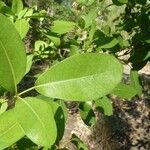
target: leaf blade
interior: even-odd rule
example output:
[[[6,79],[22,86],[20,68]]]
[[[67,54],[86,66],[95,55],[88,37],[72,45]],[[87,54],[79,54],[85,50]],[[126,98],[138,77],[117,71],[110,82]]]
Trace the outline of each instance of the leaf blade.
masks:
[[[120,63],[113,57],[109,55],[101,54],[94,54],[90,53],[92,54],[85,54],[75,55],[61,62],[54,66],[49,70],[40,76],[36,82],[36,87],[35,87],[38,92],[46,96],[63,99],[69,100],[73,100],[84,101],[89,100],[96,99],[104,95],[109,93],[110,89],[111,91],[121,79],[122,75],[122,67]],[[107,69],[102,65],[107,65],[108,67]],[[114,74],[113,78],[110,74]],[[116,67],[116,69],[113,68]]]
[[[6,89],[10,91],[15,92],[17,91],[16,86],[22,78],[24,75],[26,63],[26,58],[25,49],[19,35],[14,26],[6,17],[1,14],[0,15],[0,55],[1,53],[0,58],[0,84]],[[21,64],[20,62],[21,59]]]

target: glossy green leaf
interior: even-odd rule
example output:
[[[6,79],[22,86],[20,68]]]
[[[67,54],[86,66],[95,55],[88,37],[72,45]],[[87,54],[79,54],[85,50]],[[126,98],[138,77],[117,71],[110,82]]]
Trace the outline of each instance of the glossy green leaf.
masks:
[[[142,92],[142,87],[140,83],[139,76],[137,71],[133,71],[132,69],[130,76],[131,76],[131,84],[135,89],[138,95],[141,96]]]
[[[119,83],[117,86],[117,88],[116,86],[114,90],[113,88],[112,94],[113,94],[122,98],[126,99],[130,99],[136,95],[137,93],[136,89],[131,85],[127,85],[122,83]]]
[[[86,125],[91,126],[95,124],[96,122],[96,117],[92,108],[92,102],[90,101],[88,102],[84,102],[80,103],[79,108],[80,115],[82,119]]]
[[[17,83],[19,83],[23,76],[25,71],[26,65],[26,58],[25,49],[22,42],[20,37],[17,31],[14,26],[6,17],[1,14],[0,15],[0,56],[0,85],[1,85],[6,89],[10,91],[16,91],[16,87]]]
[[[75,55],[53,66],[47,71],[39,77],[37,81],[36,80],[35,88],[38,92],[44,95],[49,97],[62,99],[67,100],[71,100],[84,101],[96,99],[105,95],[109,93],[120,81],[122,77],[122,66],[118,61],[117,59],[110,55],[104,54],[85,53],[87,54],[83,54]]]
[[[33,56],[35,55],[31,54],[27,56],[27,61],[25,74],[27,74],[29,72],[32,65]]]
[[[26,136],[38,145],[44,146],[45,147],[49,147],[54,144],[57,134],[56,126],[52,109],[47,103],[37,98],[32,97],[28,97],[24,99],[20,98],[19,99],[13,113],[14,113],[14,115],[17,119],[18,123],[20,124],[24,131]]]
[[[17,100],[15,108],[11,109],[0,115],[0,149],[3,149],[11,145],[20,139],[25,135],[35,143],[38,145],[47,147],[51,147],[54,143],[56,139],[57,134],[56,123],[55,125],[54,115],[51,106],[42,100],[41,100],[37,98],[30,97],[28,97],[24,99],[20,98]]]
[[[51,32],[54,32],[60,34],[64,34],[72,30],[73,30],[76,25],[76,23],[68,21],[59,20],[56,20],[55,22],[54,20],[54,24],[51,28]]]
[[[13,0],[12,3],[12,11],[17,14],[22,10],[23,10],[23,5],[22,0]]]
[[[51,107],[53,111],[54,117],[56,123],[57,129],[57,136],[56,143],[57,145],[62,138],[64,133],[65,127],[65,123],[67,119],[66,116],[67,111],[65,107],[64,106],[64,102],[63,104],[62,100],[59,100],[55,101],[52,99],[48,97],[46,97],[42,95],[38,95],[37,98],[41,98],[39,99],[43,100],[48,103]]]
[[[18,140],[22,138],[25,134],[22,128],[18,122],[17,121],[14,115],[11,110],[9,111],[8,111],[0,115],[0,149],[2,150],[6,148],[14,143]],[[24,119],[26,119],[25,117]]]
[[[98,110],[108,116],[112,115],[113,113],[113,107],[111,102],[106,96],[102,98],[95,101],[95,103],[97,110]]]
[[[29,24],[27,20],[21,19],[22,20],[18,20],[15,22],[15,26],[19,33],[22,39],[25,37],[29,29]]]

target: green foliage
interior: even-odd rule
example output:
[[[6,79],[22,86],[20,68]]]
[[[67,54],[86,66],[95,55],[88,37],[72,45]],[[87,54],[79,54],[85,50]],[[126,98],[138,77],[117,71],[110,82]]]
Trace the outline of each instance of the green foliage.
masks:
[[[16,20],[15,25],[15,26],[19,33],[22,39],[25,37],[29,29],[29,24],[27,20],[22,19],[20,20]]]
[[[38,92],[46,96],[48,96],[54,98],[58,98],[66,100],[70,100],[85,101],[99,98],[107,94],[120,82],[122,75],[122,67],[120,63],[112,56],[104,54],[87,54],[89,53],[85,54],[75,55],[69,58],[50,68],[50,69],[40,76],[36,82],[36,87],[35,87]],[[107,68],[104,66],[107,65]]]
[[[55,9],[45,10],[42,2],[37,1],[33,2],[28,0],[24,6],[24,1],[18,0],[14,0],[8,4],[0,1],[0,94],[0,149],[4,149],[14,144],[16,149],[36,149],[40,148],[47,149],[56,149],[63,136],[68,113],[66,106],[64,101],[79,101],[79,110],[81,117],[86,125],[91,126],[96,123],[96,119],[93,107],[105,115],[110,116],[113,112],[113,106],[111,100],[108,99],[110,93],[125,99],[130,99],[136,95],[141,96],[142,92],[142,88],[139,79],[138,70],[142,68],[150,59],[150,46],[149,37],[150,33],[149,4],[146,0],[141,1],[121,0],[113,0],[113,5],[105,1],[91,0],[76,0],[75,6],[71,6],[72,2],[47,2],[47,6],[52,3]],[[37,79],[34,86],[19,93],[21,81],[25,75],[30,77],[30,72],[32,65],[44,61],[52,62],[52,66],[38,77],[37,73],[35,76]],[[130,75],[130,83],[126,84],[121,81],[123,74],[122,64],[127,64],[131,63],[132,67]],[[77,136],[73,135],[71,142],[76,145],[77,149],[83,149],[87,150],[87,147]],[[35,50],[30,51],[26,48],[27,54],[26,56],[23,41],[30,37],[31,32],[35,32],[30,47]],[[25,97],[25,93],[35,89],[37,93],[42,94],[35,97]],[[129,59],[125,60],[121,58],[119,53],[125,51],[122,55],[130,54]],[[61,13],[65,6],[68,12]]]
[[[82,119],[86,125],[91,126],[95,124],[96,122],[96,118],[94,112],[92,108],[92,102],[90,101],[88,102],[81,102],[79,106],[79,108],[80,114]]]
[[[13,92],[17,92],[17,85],[23,77],[25,72],[26,62],[25,48],[24,47],[19,35],[16,30],[12,23],[4,16],[1,13],[0,16],[0,27],[1,31],[0,36],[0,54],[1,52],[0,59],[0,69],[1,67],[0,76],[0,85],[1,85],[6,89],[9,91]],[[21,64],[20,62],[21,59]]]
[[[56,20],[55,22],[54,20],[54,24],[51,28],[51,31],[58,34],[64,34],[70,31],[74,28],[76,24],[74,22],[64,21]]]
[[[113,113],[113,107],[111,102],[106,96],[102,98],[101,99],[95,100],[95,105],[97,110],[108,116],[111,116]]]

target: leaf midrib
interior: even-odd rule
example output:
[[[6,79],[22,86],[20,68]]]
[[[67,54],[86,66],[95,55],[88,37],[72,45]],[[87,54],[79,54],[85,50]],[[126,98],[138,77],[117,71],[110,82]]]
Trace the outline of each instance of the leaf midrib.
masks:
[[[48,83],[40,84],[41,85],[36,85],[35,88],[37,88],[51,85],[52,84],[57,84],[70,81],[80,80],[86,78],[90,77],[94,76],[92,77],[99,75],[100,76],[105,73],[107,73],[111,71],[106,71],[101,73],[98,74],[98,73],[90,75],[84,76],[81,77],[68,79],[64,80],[60,80]]]
[[[17,89],[16,85],[17,81],[16,83],[15,73],[13,67],[13,66],[10,60],[5,47],[1,41],[0,39],[0,43],[2,47],[2,51],[3,50],[5,54],[9,65],[11,70],[11,72],[13,79],[15,89],[15,93],[17,93]]]

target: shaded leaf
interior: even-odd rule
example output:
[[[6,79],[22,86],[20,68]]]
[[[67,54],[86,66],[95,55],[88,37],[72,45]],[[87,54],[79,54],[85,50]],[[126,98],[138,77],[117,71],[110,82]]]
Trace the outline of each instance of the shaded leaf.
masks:
[[[83,140],[82,142],[74,133],[72,136],[72,138],[71,142],[76,145],[77,149],[78,150],[89,150],[87,145],[84,143],[83,144]]]
[[[123,83],[119,83],[117,86],[117,88],[116,86],[114,90],[113,88],[112,94],[113,94],[122,98],[126,99],[130,99],[136,95],[137,93],[136,89],[131,85],[127,85]]]
[[[95,101],[96,108],[101,112],[108,116],[112,115],[113,113],[113,107],[111,102],[106,96],[102,98]]]
[[[49,97],[70,100],[84,101],[96,99],[103,96],[107,94],[120,82],[122,75],[122,65],[113,56],[105,54],[104,54],[85,53],[87,54],[83,54],[75,55],[53,66],[39,77],[37,81],[36,80],[35,88],[38,92],[44,95]]]
[[[129,3],[128,2],[128,0],[112,0],[112,2],[116,5],[120,6],[121,5]]]
[[[103,42],[105,43],[101,44],[100,48],[104,48],[107,49],[111,48],[118,44],[118,40],[116,38],[112,38],[111,40],[111,38],[107,38],[106,41]]]
[[[96,117],[92,108],[92,102],[91,101],[89,102],[84,102],[80,103],[79,108],[80,115],[82,119],[86,125],[91,126],[95,124],[96,122]]]
[[[24,138],[23,138],[17,142],[17,148],[20,150],[37,150],[38,149],[37,145],[36,145],[26,137]]]
[[[142,87],[139,80],[139,76],[137,71],[131,70],[131,75],[130,73],[131,79],[131,84],[135,89],[139,97],[140,95],[141,97],[142,91]]]

